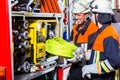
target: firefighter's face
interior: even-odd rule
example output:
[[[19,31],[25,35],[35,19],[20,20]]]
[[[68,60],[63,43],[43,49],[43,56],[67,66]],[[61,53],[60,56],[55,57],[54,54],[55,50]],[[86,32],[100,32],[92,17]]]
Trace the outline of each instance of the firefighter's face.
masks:
[[[85,20],[86,22],[86,18],[88,17],[88,14],[80,13],[78,14],[74,14],[74,16],[78,24],[82,24]]]

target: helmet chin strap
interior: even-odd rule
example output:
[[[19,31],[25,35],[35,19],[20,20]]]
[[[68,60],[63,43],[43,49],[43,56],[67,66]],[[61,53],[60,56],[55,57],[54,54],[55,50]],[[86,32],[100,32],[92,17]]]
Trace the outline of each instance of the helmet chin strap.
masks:
[[[95,12],[94,18],[95,16],[95,22],[98,27],[98,22],[97,17]]]

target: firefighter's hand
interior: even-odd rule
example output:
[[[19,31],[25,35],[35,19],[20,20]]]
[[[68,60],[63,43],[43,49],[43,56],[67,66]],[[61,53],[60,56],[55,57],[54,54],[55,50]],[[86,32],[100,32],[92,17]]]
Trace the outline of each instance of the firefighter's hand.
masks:
[[[92,64],[83,66],[82,71],[82,76],[83,78],[88,77],[90,80],[91,76],[91,72],[93,74],[98,74],[99,73],[97,67],[96,63]]]
[[[78,58],[74,55],[75,53],[76,52],[71,53],[75,56],[74,57],[70,59],[67,59],[68,62],[74,63],[80,61],[76,59]]]
[[[67,61],[74,63],[80,61],[82,61],[80,60],[84,57],[84,53],[82,52],[82,48],[79,47],[74,51],[71,53],[75,56],[71,59],[67,59]]]

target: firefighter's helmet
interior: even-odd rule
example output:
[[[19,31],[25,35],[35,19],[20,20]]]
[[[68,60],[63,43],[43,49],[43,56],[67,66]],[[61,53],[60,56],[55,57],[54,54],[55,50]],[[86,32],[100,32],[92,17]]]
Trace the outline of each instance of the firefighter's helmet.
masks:
[[[73,7],[72,11],[73,15],[75,13],[88,13],[90,10],[89,6],[89,2],[86,0],[80,0],[76,1],[74,4],[73,2]]]
[[[103,13],[107,13],[114,14],[112,10],[112,5],[111,7],[112,3],[110,0],[94,0],[91,5],[92,11],[93,12]]]

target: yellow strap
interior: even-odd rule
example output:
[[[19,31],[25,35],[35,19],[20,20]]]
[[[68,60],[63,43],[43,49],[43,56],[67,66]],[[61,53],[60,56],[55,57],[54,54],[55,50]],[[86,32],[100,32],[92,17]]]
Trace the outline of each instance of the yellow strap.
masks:
[[[101,65],[102,67],[108,74],[110,71],[106,66],[102,60]]]
[[[96,51],[96,65],[98,70],[98,74],[100,74],[101,73],[99,63],[98,64],[100,57],[100,52],[98,51]]]
[[[100,52],[98,51],[96,51],[96,62],[99,62],[100,56]]]
[[[115,80],[118,80],[118,75],[119,73],[118,72],[120,71],[116,70],[115,73]]]
[[[101,72],[99,63],[97,61],[96,65],[98,70],[98,74],[102,73]]]

